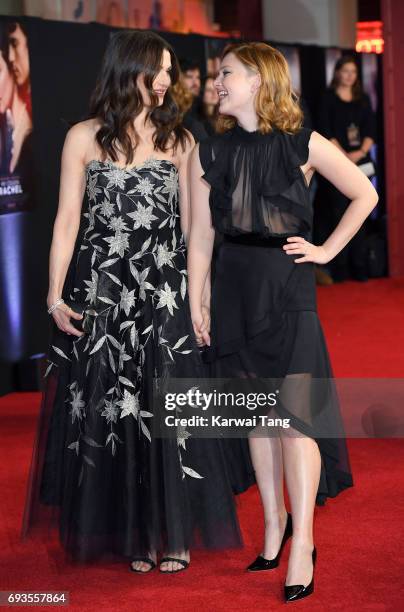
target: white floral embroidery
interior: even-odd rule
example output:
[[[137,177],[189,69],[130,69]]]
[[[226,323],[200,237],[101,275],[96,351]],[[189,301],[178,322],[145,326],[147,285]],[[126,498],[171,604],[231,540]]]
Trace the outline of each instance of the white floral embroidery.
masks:
[[[116,232],[120,232],[125,231],[129,229],[124,220],[122,217],[113,217],[109,220],[108,227],[109,228]]]
[[[87,185],[87,194],[90,201],[92,200],[96,200],[97,195],[101,192],[101,190],[97,185],[97,175],[93,175],[95,176],[89,176],[89,179]]]
[[[126,251],[129,247],[129,235],[126,233],[116,232],[113,237],[108,237],[102,238],[107,242],[108,242],[110,246],[109,250],[108,255],[112,255],[116,253],[121,257],[123,257]]]
[[[153,207],[151,206],[146,207],[141,204],[137,204],[137,210],[131,213],[128,213],[128,216],[134,220],[134,225],[133,229],[137,229],[143,227],[150,230],[151,228],[151,222],[158,219],[153,213]]]
[[[156,264],[158,269],[165,265],[170,265],[168,266],[173,267],[173,259],[175,256],[175,252],[169,250],[166,242],[163,244],[158,244],[157,247],[156,260]]]
[[[66,445],[82,463],[78,486],[88,472],[98,468],[99,452],[107,452],[116,458],[126,443],[134,444],[139,433],[148,441],[152,441],[147,419],[155,419],[153,404],[143,405],[143,390],[150,381],[144,378],[150,367],[156,378],[167,373],[164,369],[176,364],[177,359],[188,359],[193,351],[192,336],[184,312],[187,308],[185,244],[180,228],[178,209],[178,171],[171,161],[150,158],[139,166],[127,169],[116,166],[111,162],[92,161],[87,166],[87,209],[82,212],[87,223],[75,262],[73,287],[70,298],[92,304],[94,316],[91,329],[82,337],[53,343],[50,377],[57,368],[68,367],[71,373],[66,398],[72,423]],[[190,435],[185,429],[179,428],[176,433],[181,477],[203,478],[194,468],[182,463],[181,452],[187,452],[186,442]],[[136,425],[132,435],[129,428],[132,421]],[[98,425],[102,418],[103,428]]]
[[[135,290],[133,290],[129,291],[125,284],[123,286],[121,294],[120,305],[121,309],[123,309],[127,317],[129,315],[130,309],[134,306],[135,302],[135,295],[134,297]]]
[[[138,184],[135,188],[135,191],[140,193],[141,196],[149,196],[153,193],[154,185],[147,176],[146,178],[142,179],[139,179]]]
[[[122,400],[117,402],[118,405],[121,406],[121,410],[120,419],[130,415],[133,415],[135,419],[137,419],[140,407],[138,398],[139,394],[139,390],[135,395],[133,395],[125,389],[124,396]]]
[[[120,347],[118,370],[120,372],[122,371],[124,367],[124,363],[131,360],[131,356],[125,353],[125,344],[122,344]]]
[[[170,172],[169,176],[164,178],[164,186],[163,193],[167,193],[169,197],[169,204],[171,205],[173,198],[178,195],[178,173],[173,167]]]
[[[155,171],[159,171],[161,170],[162,162],[161,160],[150,157],[145,161],[145,165],[147,164],[151,169]]]
[[[118,405],[111,401],[106,400],[105,402],[105,406],[104,411],[100,415],[105,417],[107,422],[109,423],[113,422],[114,424],[117,420],[117,417],[119,412]]]
[[[76,418],[79,420],[83,417],[83,413],[82,409],[85,407],[85,403],[82,399],[83,391],[76,391],[72,388],[71,393],[72,393],[71,408],[70,414],[72,415],[72,422],[74,422]]]
[[[177,444],[183,448],[185,451],[186,449],[186,440],[192,435],[188,432],[187,432],[184,426],[180,425],[177,430]]]
[[[147,281],[146,281],[150,268],[146,268],[140,273],[138,278],[139,286],[139,295],[140,299],[145,300],[146,300],[146,292],[147,290],[152,291],[156,290],[155,289],[153,285]]]
[[[157,305],[157,308],[167,307],[171,315],[173,315],[173,308],[179,309],[175,301],[175,297],[178,291],[172,291],[167,282],[164,283],[164,289],[159,290],[156,292],[159,297],[159,301]]]
[[[107,189],[114,187],[118,187],[124,190],[125,184],[126,179],[130,177],[130,173],[123,168],[112,167],[109,171],[105,172],[105,176],[106,176],[108,180]]]
[[[92,280],[90,281],[85,280],[84,282],[87,286],[88,287],[84,290],[87,292],[87,297],[86,299],[92,303],[94,303],[96,299],[97,294],[98,278],[98,273],[94,270],[91,271],[92,276]]]
[[[100,206],[100,213],[107,218],[111,217],[114,211],[114,203],[109,200],[105,198],[101,203]]]

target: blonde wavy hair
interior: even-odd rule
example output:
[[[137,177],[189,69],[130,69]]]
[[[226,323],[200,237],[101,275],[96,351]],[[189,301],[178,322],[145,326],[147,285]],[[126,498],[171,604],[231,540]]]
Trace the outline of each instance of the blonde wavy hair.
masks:
[[[288,65],[284,56],[276,49],[265,43],[259,42],[250,42],[246,43],[233,43],[226,46],[221,57],[222,61],[227,54],[231,53],[250,70],[261,75],[261,84],[255,99],[255,109],[258,116],[258,130],[263,133],[271,132],[275,128],[288,133],[295,133],[301,128],[303,121],[303,114],[298,102],[298,96],[292,91],[291,80]],[[217,126],[217,131],[223,133],[234,127],[237,119],[228,115],[219,115]]]

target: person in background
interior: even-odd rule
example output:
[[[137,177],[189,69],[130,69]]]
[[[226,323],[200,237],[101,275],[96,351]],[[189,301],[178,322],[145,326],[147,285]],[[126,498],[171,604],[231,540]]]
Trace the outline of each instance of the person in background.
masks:
[[[203,123],[199,119],[192,111],[192,107],[194,98],[190,90],[179,80],[172,88],[171,92],[174,100],[177,105],[182,123],[185,128],[191,132],[196,142],[200,142],[208,137],[208,134]]]
[[[201,95],[201,71],[197,61],[193,60],[183,59],[180,63],[181,76],[180,81],[184,88],[189,91],[192,96],[192,104],[190,108],[187,112],[185,119],[187,122],[187,117],[191,116],[200,122],[203,122],[202,102]],[[203,138],[199,138],[200,141]]]
[[[320,107],[319,124],[319,131],[344,153],[348,159],[357,165],[369,176],[374,172],[373,163],[370,156],[370,150],[375,141],[375,120],[369,98],[362,90],[358,74],[358,69],[355,60],[352,56],[344,56],[336,62],[333,78],[330,87],[325,93]],[[330,265],[331,274],[334,282],[340,282],[352,278],[358,281],[367,281],[366,225],[363,225],[346,247],[334,258]],[[334,227],[340,220],[344,214],[349,204],[348,198],[328,182],[322,181],[320,196],[322,203],[326,205],[330,215],[329,222],[330,227]]]
[[[201,73],[200,68],[197,62],[193,60],[184,59],[180,61],[181,76],[181,80],[184,85],[192,94],[194,98],[199,98],[201,91]]]
[[[210,136],[216,133],[216,124],[218,116],[218,107],[219,99],[216,88],[214,86],[214,78],[211,74],[205,78],[202,97],[202,115],[205,128],[209,136]]]

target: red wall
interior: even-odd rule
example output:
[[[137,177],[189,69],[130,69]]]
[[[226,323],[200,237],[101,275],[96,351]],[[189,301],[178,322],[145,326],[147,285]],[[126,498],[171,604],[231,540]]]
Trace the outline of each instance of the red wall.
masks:
[[[386,187],[388,226],[389,262],[390,277],[404,276],[404,70],[403,66],[404,56],[404,2],[396,0],[381,0],[382,18],[384,25],[384,37],[385,41],[383,63],[384,99],[385,149],[386,171]]]

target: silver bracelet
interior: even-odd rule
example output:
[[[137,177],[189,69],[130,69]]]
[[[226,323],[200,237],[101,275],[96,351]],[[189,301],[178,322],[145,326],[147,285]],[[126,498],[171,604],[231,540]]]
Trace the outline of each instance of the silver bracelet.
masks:
[[[51,314],[60,304],[64,303],[64,300],[61,298],[59,298],[55,303],[50,306],[48,310],[47,309],[48,314]]]

